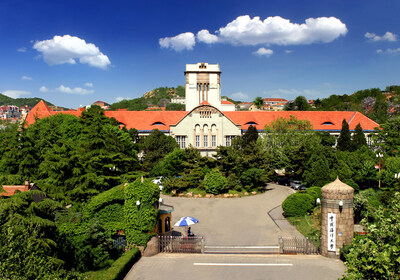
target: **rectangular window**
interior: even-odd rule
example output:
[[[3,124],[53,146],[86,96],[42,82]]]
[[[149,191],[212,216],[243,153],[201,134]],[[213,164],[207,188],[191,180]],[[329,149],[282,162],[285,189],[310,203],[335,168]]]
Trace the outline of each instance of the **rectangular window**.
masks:
[[[212,147],[216,147],[216,135],[212,135],[211,141],[212,139],[211,143],[212,141]]]
[[[232,144],[232,140],[236,137],[233,135],[231,136],[226,136],[226,146],[231,146]]]
[[[195,147],[200,147],[200,135],[196,135],[195,138]]]
[[[226,136],[226,144],[227,148],[229,146],[231,146],[231,136]]]
[[[208,135],[204,135],[203,137],[204,137],[203,145],[204,147],[208,147]]]
[[[181,136],[181,143],[180,147],[183,149],[187,148],[186,147],[186,136]]]
[[[180,148],[183,149],[186,147],[186,136],[176,136],[176,140]]]

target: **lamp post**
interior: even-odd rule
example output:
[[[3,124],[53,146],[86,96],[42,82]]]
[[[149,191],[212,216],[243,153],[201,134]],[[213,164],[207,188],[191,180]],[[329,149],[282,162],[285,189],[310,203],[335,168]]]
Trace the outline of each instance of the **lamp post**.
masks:
[[[379,153],[377,154],[376,155],[376,156],[379,160],[378,166],[379,168],[379,188],[381,188],[381,180],[380,176],[381,170],[381,159],[383,158],[383,154]]]
[[[339,202],[339,208],[340,214],[342,212],[343,208],[343,202],[341,199]]]

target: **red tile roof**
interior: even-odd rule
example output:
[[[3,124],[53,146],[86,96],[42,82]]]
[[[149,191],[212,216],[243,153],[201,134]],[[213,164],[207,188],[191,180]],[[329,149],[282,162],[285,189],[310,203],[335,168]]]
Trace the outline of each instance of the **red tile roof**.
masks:
[[[228,105],[233,105],[235,104],[231,102],[226,100],[222,100],[221,103],[221,104]]]
[[[272,101],[276,101],[274,102],[278,101],[283,102],[287,102],[288,100],[281,98],[265,98],[262,100],[267,102]]]
[[[5,192],[0,192],[0,196],[10,196],[14,194],[17,190],[22,192],[27,191],[29,190],[29,186],[25,185],[4,185],[2,186]]]
[[[252,122],[256,123],[256,129],[263,130],[266,125],[277,119],[277,117],[288,118],[292,115],[301,120],[310,120],[314,130],[333,131],[340,131],[344,118],[349,124],[350,130],[354,130],[359,122],[364,130],[372,131],[378,124],[362,114],[354,111],[224,111],[223,113],[234,123],[246,130],[250,126],[246,123]],[[165,130],[170,130],[170,125],[175,125],[190,112],[184,111],[105,111],[106,117],[113,117],[128,129],[134,128],[140,131],[150,131],[154,129]],[[33,124],[36,119],[50,116],[54,114],[71,114],[79,117],[82,112],[73,110],[58,112],[52,112],[44,102],[40,101],[28,114],[26,121],[27,125]],[[200,105],[209,105],[208,101],[203,101]]]
[[[211,106],[212,105],[205,100],[199,104],[199,106],[202,105],[207,105]]]
[[[292,115],[301,120],[310,120],[314,130],[335,131],[341,131],[343,118],[349,123],[350,130],[354,130],[359,122],[364,130],[372,130],[380,125],[358,112],[350,111],[234,111],[232,112],[222,112],[236,124],[242,125],[242,129],[247,129],[249,125],[245,123],[252,122],[257,123],[256,128],[259,130],[263,130],[266,125],[277,119],[277,117],[288,118]],[[332,123],[332,125],[328,124],[323,123]]]

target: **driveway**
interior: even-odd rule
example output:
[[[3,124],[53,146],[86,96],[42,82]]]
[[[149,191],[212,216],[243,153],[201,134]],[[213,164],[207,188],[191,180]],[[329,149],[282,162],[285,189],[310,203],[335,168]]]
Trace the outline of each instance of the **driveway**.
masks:
[[[285,235],[268,214],[269,211],[278,206],[283,202],[285,198],[293,192],[290,188],[283,186],[273,184],[269,184],[265,193],[253,196],[237,198],[190,198],[162,196],[165,204],[173,205],[175,210],[172,214],[172,225],[183,216],[191,216],[196,218],[201,222],[191,227],[192,232],[198,236],[205,236],[207,245],[247,245],[251,246],[260,245],[278,245],[278,239],[281,235]],[[174,230],[179,232],[184,233],[184,228],[174,227]]]
[[[344,272],[345,267],[341,261],[327,258],[317,255],[309,256],[299,255],[295,256],[281,255],[226,255],[168,254],[159,254],[152,257],[142,258],[134,266],[124,280],[158,280],[169,279],[184,280],[188,279],[193,280],[201,280],[205,279],[212,280],[228,279],[233,280],[266,280],[270,279],[301,280],[331,280],[340,278]]]

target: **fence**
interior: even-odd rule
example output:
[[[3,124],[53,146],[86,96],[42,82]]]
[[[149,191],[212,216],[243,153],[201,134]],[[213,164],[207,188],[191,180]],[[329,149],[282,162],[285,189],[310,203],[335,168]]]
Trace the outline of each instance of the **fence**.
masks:
[[[168,253],[204,253],[204,237],[193,237],[171,236],[159,236],[159,252]]]
[[[313,238],[309,238],[287,237],[281,237],[279,240],[280,249],[280,253],[283,254],[319,254],[320,252],[320,239],[317,237]]]

